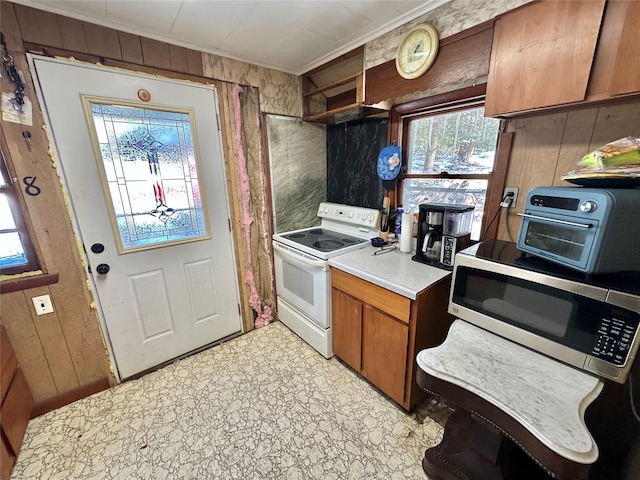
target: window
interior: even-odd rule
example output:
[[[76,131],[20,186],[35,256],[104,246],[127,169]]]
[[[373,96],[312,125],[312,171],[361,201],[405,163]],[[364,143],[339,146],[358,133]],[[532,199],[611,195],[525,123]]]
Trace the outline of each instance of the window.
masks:
[[[108,100],[83,96],[87,113],[93,120],[92,136],[103,182],[111,208],[110,212],[119,253],[129,252],[210,238],[210,233],[200,180],[200,165],[194,141],[195,119],[191,110],[180,111],[155,108],[142,108],[127,104],[111,104]]]
[[[480,240],[487,225],[483,225],[488,213],[497,212],[498,207],[492,192],[502,192],[505,166],[497,169],[498,149],[500,137],[500,120],[484,117],[483,97],[463,100],[447,105],[432,103],[425,108],[411,111],[403,111],[401,105],[395,118],[401,132],[406,172],[402,185],[402,204],[405,209],[417,210],[419,204],[426,203],[464,204],[475,206],[471,236],[472,240]],[[497,205],[491,208],[491,199]],[[498,169],[503,174],[496,176]]]
[[[19,200],[8,169],[4,149],[0,147],[0,273],[5,274],[15,274],[30,271],[37,270],[39,266],[19,204]]]

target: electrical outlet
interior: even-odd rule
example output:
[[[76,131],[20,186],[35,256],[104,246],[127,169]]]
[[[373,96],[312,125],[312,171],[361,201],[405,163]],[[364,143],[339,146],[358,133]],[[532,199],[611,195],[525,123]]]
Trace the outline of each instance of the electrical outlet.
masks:
[[[503,198],[507,199],[503,201],[508,202],[509,202],[509,208],[515,208],[517,200],[518,194],[518,188],[504,188]],[[505,198],[509,193],[513,193],[513,196],[510,198]]]
[[[49,295],[42,295],[44,296],[33,297],[32,299],[35,309],[37,315],[42,315],[54,312],[53,306]]]

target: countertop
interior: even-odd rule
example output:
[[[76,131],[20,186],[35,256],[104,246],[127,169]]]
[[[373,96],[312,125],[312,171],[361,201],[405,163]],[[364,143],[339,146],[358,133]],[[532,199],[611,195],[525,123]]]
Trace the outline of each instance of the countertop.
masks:
[[[461,320],[455,320],[444,343],[438,347],[422,350],[417,356],[418,366],[427,374],[461,387],[479,396],[502,410],[522,425],[547,447],[569,460],[585,464],[593,463],[598,457],[598,448],[584,422],[584,414],[587,407],[601,392],[604,384],[600,379],[546,357]]]
[[[372,254],[380,249],[368,245],[367,247],[329,259],[329,265],[350,274],[413,300],[417,298],[418,293],[446,277],[452,274],[449,271],[411,260],[413,253],[402,253],[398,250],[376,255]]]

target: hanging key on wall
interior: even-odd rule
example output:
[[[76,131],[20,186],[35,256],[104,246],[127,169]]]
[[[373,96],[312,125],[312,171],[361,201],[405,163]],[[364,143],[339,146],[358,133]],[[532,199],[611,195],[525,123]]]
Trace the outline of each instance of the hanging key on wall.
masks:
[[[29,151],[33,150],[32,149],[31,136],[32,136],[30,131],[26,131],[26,130],[22,132],[22,135],[25,140],[26,143]]]

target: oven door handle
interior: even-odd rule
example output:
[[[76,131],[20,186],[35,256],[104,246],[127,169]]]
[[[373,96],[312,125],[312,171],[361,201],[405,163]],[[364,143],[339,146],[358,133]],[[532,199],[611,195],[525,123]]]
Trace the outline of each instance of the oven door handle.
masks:
[[[595,225],[591,224],[585,224],[556,219],[540,216],[523,213],[518,212],[517,215],[527,218],[537,220],[547,221],[548,222],[561,224],[586,229],[592,228]]]
[[[328,262],[323,260],[313,260],[308,258],[308,256],[303,253],[294,250],[280,244],[274,241],[273,244],[274,249],[278,250],[289,257],[300,262],[305,264],[316,268],[320,268],[324,271],[328,271],[329,267]]]

